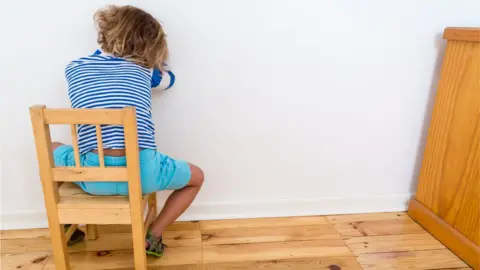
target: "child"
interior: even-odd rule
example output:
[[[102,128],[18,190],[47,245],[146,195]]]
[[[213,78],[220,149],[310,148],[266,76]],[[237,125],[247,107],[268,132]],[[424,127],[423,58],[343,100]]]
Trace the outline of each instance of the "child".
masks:
[[[174,159],[158,151],[155,142],[155,131],[152,117],[151,88],[169,89],[174,83],[175,77],[165,64],[168,56],[166,36],[159,22],[151,15],[140,9],[130,6],[110,6],[97,12],[94,17],[97,26],[100,49],[93,54],[73,61],[67,66],[65,72],[68,85],[68,94],[73,108],[122,108],[126,106],[135,106],[137,114],[142,190],[144,194],[165,190],[175,190],[166,202],[161,212],[148,230],[146,241],[147,253],[158,257],[162,255],[165,247],[162,241],[162,234],[168,225],[172,224],[187,208],[195,198],[204,181],[204,174],[200,168],[184,161]],[[102,126],[102,134],[106,166],[126,166],[124,138],[122,126]],[[82,166],[99,166],[95,126],[89,125],[79,125],[77,129]],[[128,195],[128,183],[102,182],[79,182],[78,185],[86,192],[96,195]],[[72,146],[64,145],[60,143],[53,143],[55,166],[75,166]]]

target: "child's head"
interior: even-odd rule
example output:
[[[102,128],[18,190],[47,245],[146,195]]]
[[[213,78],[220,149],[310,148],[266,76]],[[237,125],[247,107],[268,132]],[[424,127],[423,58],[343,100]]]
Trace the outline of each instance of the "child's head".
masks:
[[[168,56],[168,52],[166,36],[159,22],[150,14],[138,8],[130,6],[108,6],[107,8],[97,11],[94,16],[98,32],[98,42],[102,50],[107,53],[113,54],[114,56],[126,58],[142,66],[150,68],[159,68],[161,69]]]

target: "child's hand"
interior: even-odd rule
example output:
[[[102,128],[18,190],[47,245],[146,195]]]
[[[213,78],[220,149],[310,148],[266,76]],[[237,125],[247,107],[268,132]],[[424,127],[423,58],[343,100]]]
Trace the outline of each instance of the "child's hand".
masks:
[[[153,71],[152,78],[152,88],[155,89],[165,90],[169,89],[174,85],[175,81],[175,76],[168,65],[164,63],[163,63],[161,69],[156,69]]]

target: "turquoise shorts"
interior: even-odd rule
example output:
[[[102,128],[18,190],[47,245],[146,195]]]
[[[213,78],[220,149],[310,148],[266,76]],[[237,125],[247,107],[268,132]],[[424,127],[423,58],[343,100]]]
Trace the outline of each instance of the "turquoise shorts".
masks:
[[[157,191],[166,190],[177,190],[186,186],[190,180],[191,172],[189,165],[186,161],[178,160],[172,158],[166,155],[151,149],[144,149],[139,152],[140,160],[140,170],[143,194],[149,194]],[[95,195],[128,195],[128,186],[126,182],[75,182],[86,192]],[[75,166],[74,150],[72,146],[67,145],[63,145],[55,149],[54,154],[54,158],[55,166]],[[80,156],[81,167],[99,167],[99,158],[98,154],[90,152]],[[126,157],[119,157],[105,156],[105,164],[107,167],[126,166]]]

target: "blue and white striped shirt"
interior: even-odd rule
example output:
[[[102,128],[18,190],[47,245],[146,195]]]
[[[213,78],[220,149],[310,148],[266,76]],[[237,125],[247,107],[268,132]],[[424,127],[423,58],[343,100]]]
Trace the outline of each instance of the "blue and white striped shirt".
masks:
[[[158,70],[145,68],[125,59],[109,55],[98,50],[92,55],[77,59],[68,64],[65,70],[66,79],[68,84],[68,93],[72,108],[105,108],[116,109],[131,106],[136,107],[138,131],[139,147],[147,149],[156,149],[154,124],[152,120],[152,113],[151,94],[152,88],[169,89],[174,83],[175,77],[171,70],[163,74]],[[123,126],[103,125],[102,129],[103,147],[111,149],[125,149]],[[78,125],[77,127],[80,153],[85,153],[97,148],[97,143],[95,125]]]

